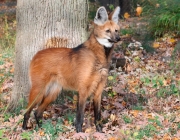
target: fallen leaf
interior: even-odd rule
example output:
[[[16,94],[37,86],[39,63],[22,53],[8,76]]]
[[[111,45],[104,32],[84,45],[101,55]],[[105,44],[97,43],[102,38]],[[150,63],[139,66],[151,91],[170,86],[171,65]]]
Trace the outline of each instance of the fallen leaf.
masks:
[[[134,132],[133,135],[133,137],[135,137],[139,135],[139,133],[138,132]]]
[[[153,48],[159,48],[160,46],[159,42],[154,42],[153,44]]]
[[[130,17],[129,13],[127,12],[124,13],[124,18],[127,19]]]
[[[109,114],[107,110],[106,110],[101,113],[101,114],[103,118],[104,119],[108,118],[110,114]]]
[[[117,102],[113,102],[115,103],[113,105],[117,108],[123,109],[124,107],[121,103]]]
[[[78,100],[78,96],[76,95],[74,95],[73,98],[74,101],[77,101]]]
[[[115,121],[116,119],[116,115],[115,114],[111,114],[110,117],[111,121]]]
[[[77,139],[83,138],[81,139],[85,139],[90,136],[89,135],[88,133],[78,132],[80,133],[76,133],[71,137]]]
[[[93,131],[94,130],[90,127],[85,129],[85,133],[92,133]]]
[[[122,105],[125,107],[127,103],[124,101],[123,100]]]
[[[42,130],[40,130],[39,133],[40,136],[44,136],[45,134],[46,133]]]
[[[10,73],[14,73],[14,69],[13,67],[10,71]]]
[[[137,116],[139,112],[138,110],[131,110],[130,113],[131,114],[135,117],[137,117]]]
[[[143,10],[142,7],[138,6],[136,9],[136,16],[140,16]]]
[[[69,121],[68,120],[64,120],[64,124],[65,126],[69,126]]]
[[[108,139],[110,140],[116,140],[116,138],[115,137],[111,137],[111,138]]]
[[[112,76],[108,76],[108,80],[111,81],[115,78]]]
[[[156,5],[156,8],[159,8],[160,6],[160,4],[158,2]]]
[[[173,138],[171,139],[173,140],[180,140],[176,137],[175,137]]]
[[[123,87],[123,85],[118,84],[117,86],[113,86],[113,88],[112,88],[114,92],[121,94],[125,93],[124,92]]]
[[[176,137],[180,138],[180,131],[179,129],[176,135]]]
[[[95,132],[93,135],[94,138],[100,140],[102,139],[103,140],[107,137],[106,136],[104,133]]]
[[[163,136],[162,140],[170,140],[171,138],[167,133]]]
[[[125,68],[127,72],[133,71],[132,70],[132,68],[130,64],[127,64],[127,67]]]
[[[171,43],[172,43],[172,44],[176,42],[176,40],[172,38],[167,41]]]

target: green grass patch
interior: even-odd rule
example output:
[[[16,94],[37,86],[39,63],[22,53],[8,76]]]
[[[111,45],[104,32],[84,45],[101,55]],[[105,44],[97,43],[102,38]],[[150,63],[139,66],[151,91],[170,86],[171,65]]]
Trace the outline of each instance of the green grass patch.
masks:
[[[132,121],[132,119],[128,116],[125,115],[122,117],[125,123],[131,123]]]
[[[14,14],[13,16],[0,15],[0,87],[2,87],[3,82],[10,77],[13,77],[13,63],[12,61],[14,60],[15,44],[15,40],[16,26],[16,22]]]
[[[43,131],[44,129],[45,134],[49,135],[52,139],[53,140],[57,139],[58,137],[58,133],[65,132],[65,131],[69,131],[63,123],[62,119],[58,119],[55,125],[52,123],[52,120],[46,120],[46,122],[43,122],[42,127]]]
[[[137,139],[143,139],[144,136],[148,137],[152,137],[153,135],[158,134],[157,128],[151,124],[148,124],[148,125],[141,129],[140,130],[136,136],[134,137]]]
[[[141,78],[142,83],[146,86],[151,88],[155,88],[156,89],[156,93],[157,97],[167,97],[169,95],[180,95],[180,92],[179,85],[178,81],[174,81],[173,78],[173,72],[168,78],[172,79],[171,80],[171,83],[167,84],[166,83],[166,79],[167,77],[162,75],[156,75],[153,77],[147,77]]]
[[[0,55],[0,68],[1,66],[0,73],[0,86],[2,86],[2,85],[6,78],[7,79],[9,77],[13,77],[13,75],[14,75],[12,71],[13,67],[13,63],[12,61],[14,58],[14,49],[12,48],[6,48],[8,49],[4,49]]]
[[[24,131],[26,132],[21,133],[21,138],[27,140],[31,140],[33,132],[29,131]]]
[[[8,138],[6,138],[4,133],[5,131],[5,129],[0,129],[0,139],[3,140],[8,140]]]
[[[141,7],[143,7],[143,11],[142,15],[146,16],[149,21],[149,31],[155,36],[162,36],[165,34],[177,35],[178,37],[180,34],[180,7],[177,5],[180,5],[180,1],[178,0],[150,0],[133,0],[134,7],[136,7],[137,3],[140,4]]]
[[[131,107],[133,111],[134,110],[144,110],[143,106],[139,104],[135,105]]]
[[[0,19],[1,23],[0,26],[1,24],[0,30],[1,28],[0,35],[0,50],[6,49],[9,48],[14,48],[15,44],[16,32],[16,22],[15,17],[11,17],[4,15],[5,16],[1,16]]]
[[[76,118],[75,111],[74,113],[70,111],[70,113],[69,111],[66,115],[65,113],[64,120],[65,118],[68,122],[68,124],[73,124],[74,120],[75,116]]]
[[[120,31],[120,35],[133,35],[135,31],[133,30],[135,29],[128,27],[130,28],[121,29]]]

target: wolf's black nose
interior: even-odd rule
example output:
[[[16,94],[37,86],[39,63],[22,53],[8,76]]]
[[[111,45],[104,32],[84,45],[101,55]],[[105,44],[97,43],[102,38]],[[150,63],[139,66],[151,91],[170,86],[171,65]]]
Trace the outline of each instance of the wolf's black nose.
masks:
[[[120,36],[117,36],[116,39],[117,42],[121,40]]]

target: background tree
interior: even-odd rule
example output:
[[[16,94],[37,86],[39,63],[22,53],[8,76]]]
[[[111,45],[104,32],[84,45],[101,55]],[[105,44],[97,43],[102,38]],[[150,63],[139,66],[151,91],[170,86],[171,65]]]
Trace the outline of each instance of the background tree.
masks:
[[[101,6],[105,6],[108,11],[112,11],[116,6],[120,6],[121,7],[121,11],[120,15],[123,17],[125,12],[131,13],[131,9],[132,9],[131,5],[133,1],[131,0],[97,0],[97,1]],[[89,0],[92,1],[96,1],[94,0]]]
[[[9,109],[14,109],[20,103],[20,99],[28,96],[29,90],[28,68],[29,68],[30,61],[36,52],[45,48],[54,47],[74,47],[83,42],[86,38],[87,17],[88,11],[88,0],[58,0],[60,1],[54,0],[29,0],[31,1],[18,0],[17,3],[16,20],[17,18],[17,31],[15,49],[16,49],[15,64],[14,86],[10,104]]]

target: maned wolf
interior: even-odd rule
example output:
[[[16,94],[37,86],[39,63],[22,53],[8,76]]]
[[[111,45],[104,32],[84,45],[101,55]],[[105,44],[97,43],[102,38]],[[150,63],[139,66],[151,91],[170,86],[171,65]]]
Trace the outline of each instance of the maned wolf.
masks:
[[[34,114],[38,125],[40,126],[43,112],[50,103],[55,100],[62,89],[68,89],[78,91],[78,99],[76,121],[75,127],[77,132],[81,132],[84,116],[85,104],[88,97],[93,94],[94,113],[96,129],[98,131],[102,131],[101,123],[101,113],[100,109],[101,103],[101,97],[103,89],[106,83],[114,44],[120,40],[119,31],[118,21],[119,19],[120,7],[118,7],[108,16],[106,9],[104,7],[100,7],[97,11],[96,15],[94,19],[94,29],[91,34],[88,40],[83,43],[75,48],[49,48],[38,52],[33,58],[31,62],[30,67],[29,74],[31,82],[31,89],[29,95],[29,101],[27,111],[24,116],[23,129],[27,129],[27,123],[31,112],[34,107],[38,104],[38,107]]]

